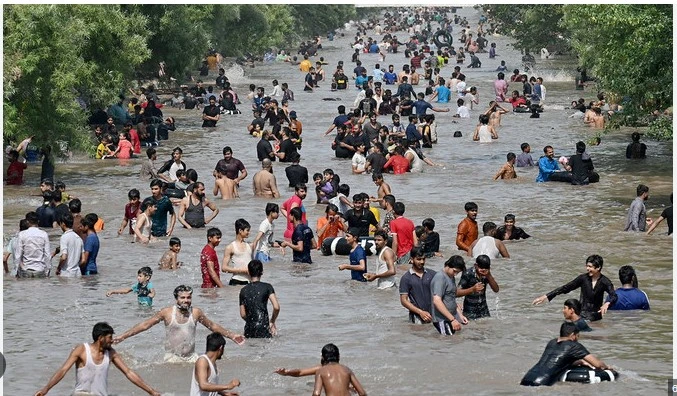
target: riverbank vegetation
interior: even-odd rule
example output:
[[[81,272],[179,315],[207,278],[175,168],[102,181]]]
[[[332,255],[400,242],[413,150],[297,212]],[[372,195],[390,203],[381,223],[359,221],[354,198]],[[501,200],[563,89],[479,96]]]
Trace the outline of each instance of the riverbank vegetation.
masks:
[[[165,73],[181,82],[190,71],[197,69],[208,50],[212,49],[228,57],[236,57],[248,53],[260,53],[269,48],[289,48],[316,35],[326,37],[327,33],[374,10],[345,5],[278,5],[255,4],[153,5],[132,4],[124,5],[4,5],[3,144],[15,143],[30,135],[35,135],[35,141],[41,144],[53,144],[61,140],[74,149],[83,149],[91,144],[86,120],[95,108],[105,108],[114,103],[118,95],[125,92],[134,80],[158,77],[159,64],[163,61]]]
[[[515,47],[525,52],[538,52],[543,46],[551,52],[567,52],[578,56],[579,66],[595,77],[598,89],[623,106],[623,112],[615,114],[608,124],[609,128],[624,126],[648,126],[647,135],[656,139],[672,139],[673,73],[673,6],[668,4],[565,5],[543,4],[539,5],[486,5],[482,7],[491,22],[496,24],[500,33],[509,35],[515,39]]]

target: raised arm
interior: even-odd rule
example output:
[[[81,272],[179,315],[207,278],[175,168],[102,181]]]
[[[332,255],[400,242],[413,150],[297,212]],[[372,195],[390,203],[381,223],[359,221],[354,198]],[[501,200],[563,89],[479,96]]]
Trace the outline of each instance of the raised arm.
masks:
[[[232,340],[239,345],[244,344],[245,338],[241,335],[233,332],[211,321],[201,310],[196,308],[195,310],[197,314],[197,321],[202,324],[210,330],[218,333]]]
[[[119,355],[114,350],[110,352],[112,353],[111,359],[114,364],[127,378],[127,379],[138,387],[142,389],[150,395],[157,396],[161,396],[161,394],[154,389],[149,385],[137,374],[127,366]]]
[[[64,363],[55,373],[44,387],[34,394],[37,396],[42,396],[47,395],[50,389],[60,382],[74,363],[75,365],[79,359],[81,355],[85,353],[84,349],[84,345],[80,344],[73,349],[67,359]]]
[[[160,322],[164,321],[166,314],[169,314],[171,308],[163,308],[150,318],[137,324],[122,334],[115,338],[114,337],[113,343],[116,344],[121,342],[130,337],[140,333],[149,329]]]

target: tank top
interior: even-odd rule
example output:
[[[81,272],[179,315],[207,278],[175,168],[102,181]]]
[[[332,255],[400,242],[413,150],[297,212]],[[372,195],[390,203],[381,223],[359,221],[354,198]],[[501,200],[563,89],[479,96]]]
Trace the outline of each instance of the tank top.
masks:
[[[190,396],[217,396],[220,394],[217,392],[213,392],[201,391],[195,373],[195,369],[194,367],[192,376]],[[215,366],[206,354],[202,354],[197,360],[204,358],[208,362],[210,371],[208,377],[207,382],[211,384],[219,384],[219,376]]]
[[[410,172],[422,172],[423,168],[423,162],[414,149],[410,148],[408,148],[406,152],[409,153],[413,154],[413,159],[411,163],[410,170]]]
[[[379,254],[378,258],[378,262],[376,272],[376,274],[380,274],[385,273],[388,269],[387,264],[383,257],[383,255],[388,249],[393,250],[387,247],[384,247]],[[377,278],[377,289],[384,289],[389,288],[395,286],[395,277],[394,275],[384,278]]]
[[[472,252],[474,259],[480,255],[485,254],[491,259],[497,258],[501,257],[500,253],[497,247],[496,248],[495,238],[491,236],[484,236],[478,240]]]
[[[232,262],[232,267],[239,269],[247,269],[252,256],[252,251],[251,247],[248,243],[244,243],[245,248],[240,251],[238,249],[237,243],[238,242],[234,241],[231,243],[233,251]],[[250,282],[251,280],[250,275],[237,274],[232,275],[232,279],[243,282]]]
[[[76,383],[74,393],[85,393],[100,396],[104,396],[108,395],[107,388],[107,377],[110,360],[108,351],[104,351],[103,361],[98,365],[93,362],[90,346],[88,343],[84,343],[86,354],[86,361],[84,366],[76,369]]]
[[[488,125],[482,125],[479,130],[478,133],[479,138],[479,142],[491,142],[492,140],[491,134],[489,130]]]
[[[187,357],[193,354],[195,350],[195,336],[197,323],[195,321],[192,314],[192,308],[186,323],[177,323],[176,316],[177,306],[172,306],[172,317],[170,322],[166,327],[165,351],[169,353],[183,357]]]
[[[194,228],[200,228],[205,226],[204,209],[203,201],[199,201],[197,205],[194,205],[193,202],[192,197],[188,197],[189,204],[185,211],[184,218],[189,225]]]
[[[137,222],[141,219],[142,215],[146,220],[146,221],[143,226],[140,230],[141,235],[147,236],[150,240],[151,234],[152,222],[152,218],[150,218],[144,213],[140,213],[137,218]],[[136,233],[134,236],[134,240],[136,243],[137,238]]]

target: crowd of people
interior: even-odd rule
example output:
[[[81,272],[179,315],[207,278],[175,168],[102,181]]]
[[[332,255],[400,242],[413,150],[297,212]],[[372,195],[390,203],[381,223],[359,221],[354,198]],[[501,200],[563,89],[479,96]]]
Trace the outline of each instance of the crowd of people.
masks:
[[[495,28],[484,19],[473,32],[468,21],[439,8],[389,12],[380,20],[361,22],[351,48],[354,67],[349,78],[342,60],[330,74],[323,59],[309,61],[322,49],[319,37],[299,48],[300,62],[281,51],[267,60],[293,63],[303,74],[304,91],[314,94],[322,83],[334,90],[354,89],[358,92],[351,108],[341,104],[325,135],[337,132],[331,146],[336,158],[347,158],[345,172],[357,175],[369,174],[376,187],[376,193],[354,192],[331,167],[311,175],[300,163],[303,128],[290,86],[274,79],[271,93],[255,85],[240,99],[221,68],[215,85],[204,87],[202,80],[163,103],[151,87],[135,92],[126,106],[124,96],[106,112],[96,112],[97,158],[129,159],[146,149],[139,176],[143,183],[149,183],[148,197],[142,200],[140,190],[131,188],[118,232],[143,245],[167,240],[169,247],[158,261],[161,271],[180,268],[181,239],[173,236],[177,220],[185,229],[206,229],[206,243],[200,254],[201,288],[240,287],[239,312],[245,323],[243,336],[218,325],[192,304],[192,288],[183,284],[174,290],[175,303],[113,338],[113,330],[106,322],[94,325],[93,342],[77,346],[64,364],[36,395],[44,395],[76,364],[76,391],[106,394],[107,365],[112,361],[129,380],[149,394],[160,394],[127,366],[111,346],[163,322],[167,330],[166,360],[194,361],[190,395],[227,394],[241,383],[236,379],[221,385],[215,362],[223,356],[227,337],[239,345],[247,338],[269,338],[277,335],[276,323],[281,307],[272,284],[261,281],[266,263],[290,248],[293,262],[311,264],[327,243],[342,237],[348,246],[347,262],[337,267],[358,282],[376,282],[378,289],[399,288],[399,299],[411,323],[432,325],[441,335],[452,335],[477,319],[491,317],[487,301],[487,287],[497,294],[500,288],[490,269],[493,261],[510,258],[506,242],[530,238],[509,212],[500,226],[490,220],[483,223],[480,237],[476,202],[465,203],[466,216],[458,225],[455,243],[460,253],[448,257],[439,273],[426,267],[426,258],[442,256],[434,219],[427,218],[418,226],[405,216],[406,191],[392,191],[387,179],[408,172],[417,173],[437,164],[429,156],[438,140],[436,116],[427,112],[450,113],[449,102],[458,104],[454,117],[469,118],[473,112],[479,119],[472,139],[486,144],[498,138],[503,113],[530,112],[535,119],[547,101],[542,78],[521,73],[517,68],[507,82],[505,62],[501,62],[487,109],[481,109],[478,91],[461,71],[467,54],[470,68],[483,67],[478,54],[494,60],[498,48],[486,38]],[[251,177],[255,196],[269,199],[254,236],[246,218],[234,220],[234,233],[219,262],[217,250],[224,234],[212,224],[220,212],[214,201],[207,198],[205,183],[185,164],[181,147],[173,148],[171,159],[158,166],[155,146],[176,128],[172,117],[164,119],[161,107],[202,108],[202,128],[214,128],[225,116],[253,111],[247,133],[257,138],[256,152],[262,167]],[[40,185],[45,204],[26,215],[5,253],[5,270],[20,278],[97,275],[98,232],[104,225],[94,212],[81,216],[82,202],[46,178]],[[534,306],[580,288],[580,298],[564,302],[564,320],[557,338],[549,343],[539,363],[523,377],[522,385],[552,385],[560,373],[576,362],[604,370],[609,367],[578,343],[578,332],[590,330],[587,322],[600,320],[608,309],[650,309],[647,295],[638,288],[637,275],[630,265],[619,269],[620,288],[601,273],[604,258],[593,254],[585,260],[586,273],[533,301]],[[580,186],[600,180],[584,142],[577,142],[574,156],[556,158],[552,145],[543,147],[544,155],[534,162],[529,143],[522,143],[519,156],[511,152],[493,180],[517,178],[515,167],[538,166],[537,182],[561,181]],[[305,369],[278,369],[279,375],[315,375],[314,394],[345,394],[349,388],[366,395],[354,372],[339,363],[338,347],[330,343],[322,349],[322,365]],[[241,182],[250,174],[228,145],[213,172],[213,194],[225,200],[238,199]],[[645,216],[649,187],[640,184],[628,214],[625,230],[650,233],[665,219],[672,234],[672,207],[667,208],[655,222]],[[141,305],[152,306],[155,293],[151,267],[143,266],[132,286],[107,291],[106,295],[135,293]],[[573,103],[586,124],[602,129],[610,110],[603,97],[586,107],[581,101]],[[307,218],[306,201],[309,181],[314,183],[317,204],[325,206],[324,215],[315,220]],[[11,151],[7,184],[21,184],[24,166],[17,150]],[[284,201],[271,167],[274,162],[285,163],[285,176],[294,193]],[[205,355],[195,353],[195,328],[199,322],[213,332],[207,338]],[[634,133],[626,154],[627,158],[645,158],[646,147]],[[398,71],[384,60],[401,49],[409,61]],[[60,227],[63,232],[58,248],[52,251],[45,227]],[[370,73],[359,58],[366,53],[378,54],[379,62]],[[281,238],[274,223],[282,215],[286,220]],[[445,41],[453,34],[460,34],[458,47]],[[366,242],[373,243],[375,255],[368,256]],[[58,266],[52,270],[52,258],[58,256]],[[508,95],[511,84],[522,87]],[[227,283],[220,276],[231,273]],[[7,265],[12,255],[15,267]]]

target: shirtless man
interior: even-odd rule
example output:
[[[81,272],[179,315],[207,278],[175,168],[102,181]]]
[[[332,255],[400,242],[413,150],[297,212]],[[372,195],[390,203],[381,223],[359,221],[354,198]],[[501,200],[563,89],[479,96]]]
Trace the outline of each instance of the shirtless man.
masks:
[[[598,107],[594,107],[590,110],[592,110],[592,115],[588,116],[584,119],[584,123],[594,128],[599,129],[603,129],[605,125],[605,118],[601,113],[601,109]]]
[[[262,170],[256,173],[253,178],[253,189],[255,197],[275,198],[279,198],[280,194],[278,190],[275,177],[272,171],[272,161],[266,157],[262,162]]]
[[[210,330],[229,338],[239,345],[244,344],[245,338],[241,335],[233,332],[211,321],[201,309],[192,307],[192,290],[191,286],[180,285],[173,290],[177,305],[163,308],[150,318],[137,324],[113,340],[114,345],[126,339],[149,329],[162,321],[166,325],[165,360],[171,360],[177,358],[181,360],[194,360],[198,357],[195,352],[195,334],[198,321]]]
[[[501,122],[501,115],[509,112],[501,106],[495,101],[491,101],[489,104],[489,108],[484,114],[489,116],[489,124],[487,124],[497,130]]]
[[[205,195],[205,188],[203,182],[195,182],[192,194],[187,196],[182,199],[179,205],[179,213],[178,220],[184,227],[189,229],[194,228],[203,228],[213,220],[219,214],[219,209],[213,202],[208,200]],[[204,208],[207,207],[212,210],[212,214],[209,218],[205,220],[204,213]]]
[[[510,151],[507,155],[507,162],[502,166],[492,180],[505,179],[512,179],[517,178],[517,175],[514,166],[516,159],[516,155]]]
[[[327,344],[322,349],[322,367],[318,369],[315,375],[315,382],[313,396],[321,396],[323,388],[327,396],[349,396],[351,384],[359,396],[366,396],[366,392],[362,387],[352,370],[343,365],[339,364],[339,348],[333,344]]]
[[[134,384],[152,396],[159,396],[161,394],[144,382],[142,378],[127,366],[120,356],[111,346],[113,342],[113,328],[105,322],[95,323],[92,333],[94,342],[81,344],[75,347],[62,367],[52,376],[47,385],[34,394],[37,396],[45,396],[54,386],[60,382],[74,364],[76,364],[76,377],[75,394],[108,394],[107,383],[108,369],[111,362]]]
[[[369,202],[379,202],[380,207],[385,207],[385,204],[383,202],[383,198],[384,196],[392,193],[390,186],[385,182],[382,174],[376,174],[376,173],[372,175],[372,179],[374,183],[378,188],[377,191],[377,197],[370,197]]]

